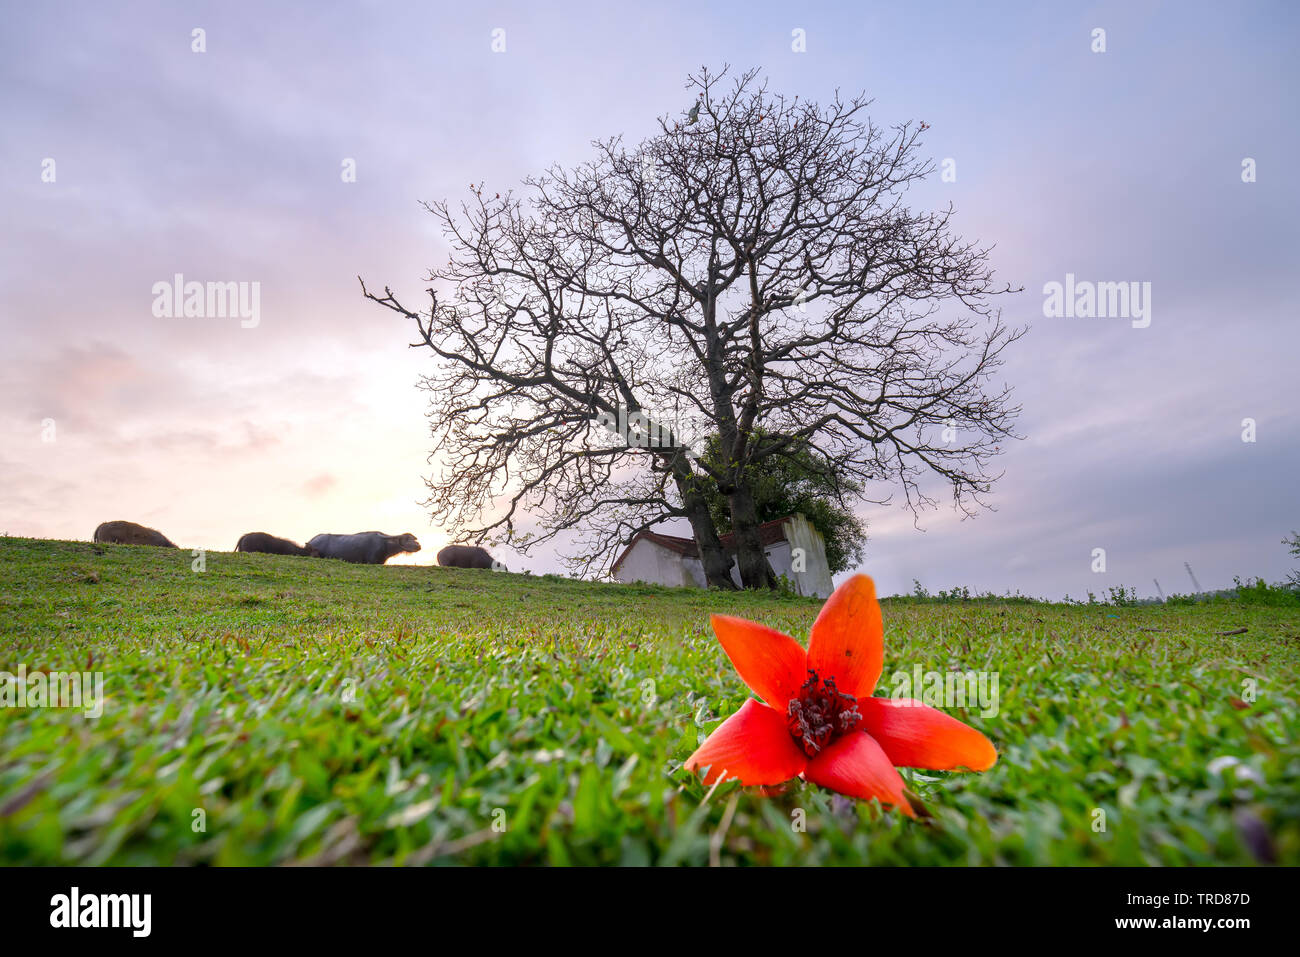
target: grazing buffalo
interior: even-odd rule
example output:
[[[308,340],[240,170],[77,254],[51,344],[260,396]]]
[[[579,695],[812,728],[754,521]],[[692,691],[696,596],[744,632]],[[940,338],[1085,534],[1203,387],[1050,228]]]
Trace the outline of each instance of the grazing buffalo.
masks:
[[[102,523],[95,529],[93,541],[97,543],[137,545],[145,545],[168,548],[178,547],[157,530],[126,521],[119,520]]]
[[[313,546],[300,546],[291,541],[260,532],[244,534],[239,540],[236,547],[236,552],[261,553],[320,558],[322,554]]]
[[[375,531],[351,534],[322,533],[312,538],[308,543],[308,547],[315,548],[321,557],[338,559],[354,563],[383,564],[396,554],[418,552],[422,548],[413,533],[391,536]]]
[[[438,552],[437,561],[440,566],[464,568],[491,569],[498,568],[497,564],[486,550],[478,546],[458,545],[449,545]]]

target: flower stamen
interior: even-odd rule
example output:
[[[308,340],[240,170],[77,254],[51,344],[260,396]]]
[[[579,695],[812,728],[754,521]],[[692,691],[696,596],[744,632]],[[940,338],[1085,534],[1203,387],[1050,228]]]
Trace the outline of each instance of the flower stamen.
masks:
[[[809,678],[802,686],[798,696],[787,704],[787,726],[791,734],[799,743],[808,757],[813,757],[840,736],[856,727],[861,719],[854,696],[838,692],[833,676],[821,681],[815,670],[808,669]]]

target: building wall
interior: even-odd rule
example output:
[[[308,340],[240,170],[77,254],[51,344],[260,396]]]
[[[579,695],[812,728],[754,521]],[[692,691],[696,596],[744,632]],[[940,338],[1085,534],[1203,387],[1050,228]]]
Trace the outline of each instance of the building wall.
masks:
[[[779,542],[765,547],[764,553],[774,572],[777,576],[790,574],[789,545],[785,542]],[[737,559],[732,558],[730,569],[730,577],[737,587],[743,587]]]
[[[702,563],[698,558],[683,557],[680,559],[688,579],[687,584],[702,588],[707,587],[707,579],[704,572]]]
[[[827,563],[823,536],[801,515],[794,515],[783,527],[787,539],[765,547],[765,554],[774,574],[779,577],[784,576],[792,583],[799,594],[807,596],[829,597],[833,590],[833,583]],[[802,572],[794,571],[794,548],[802,548]],[[733,559],[731,570],[732,579],[739,588],[741,584],[738,566]]]
[[[783,543],[786,550],[785,559],[786,567],[792,570],[783,572],[772,565],[777,574],[786,574],[794,583],[800,595],[828,598],[833,590],[833,583],[826,556],[823,537],[801,513],[792,517],[785,525],[787,543]],[[803,549],[803,572],[793,572],[792,549]]]
[[[786,541],[777,542],[764,550],[774,573],[790,580],[800,595],[828,598],[834,589],[827,563],[823,537],[802,515],[795,515],[784,525]],[[684,557],[649,540],[641,539],[632,548],[613,576],[619,582],[642,582],[678,587],[705,587],[707,582],[699,559]],[[733,558],[730,571],[732,580],[739,587],[741,582],[737,563]],[[802,571],[794,571],[794,551],[802,548]]]
[[[632,548],[614,574],[616,580],[622,582],[643,582],[678,587],[683,586],[698,587],[681,556],[646,539],[640,539]],[[695,565],[701,564],[696,560]]]
[[[794,581],[794,576],[791,570],[791,556],[789,543],[782,541],[769,546],[764,550],[774,574],[779,577],[784,576]]]

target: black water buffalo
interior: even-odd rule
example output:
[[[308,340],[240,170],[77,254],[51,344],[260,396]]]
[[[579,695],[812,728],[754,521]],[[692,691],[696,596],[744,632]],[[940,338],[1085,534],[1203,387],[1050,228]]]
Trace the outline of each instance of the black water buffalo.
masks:
[[[437,552],[437,561],[440,566],[463,568],[492,569],[496,568],[497,564],[486,550],[478,546],[460,545],[450,545]]]
[[[157,530],[127,521],[118,520],[100,524],[94,532],[93,541],[99,543],[137,545],[145,545],[168,548],[178,547]]]
[[[350,534],[321,533],[308,541],[308,547],[315,548],[321,557],[338,559],[354,563],[383,564],[396,554],[418,552],[422,548],[413,533],[391,536],[375,531]]]
[[[291,541],[260,532],[242,535],[236,546],[236,552],[258,553],[322,558],[320,552],[313,546],[300,546]]]

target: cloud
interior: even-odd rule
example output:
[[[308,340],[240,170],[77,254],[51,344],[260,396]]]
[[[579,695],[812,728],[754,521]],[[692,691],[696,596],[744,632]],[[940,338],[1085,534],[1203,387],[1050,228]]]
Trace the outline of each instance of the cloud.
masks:
[[[304,482],[301,487],[303,492],[310,497],[315,498],[321,497],[336,487],[339,481],[331,474],[319,474]]]

